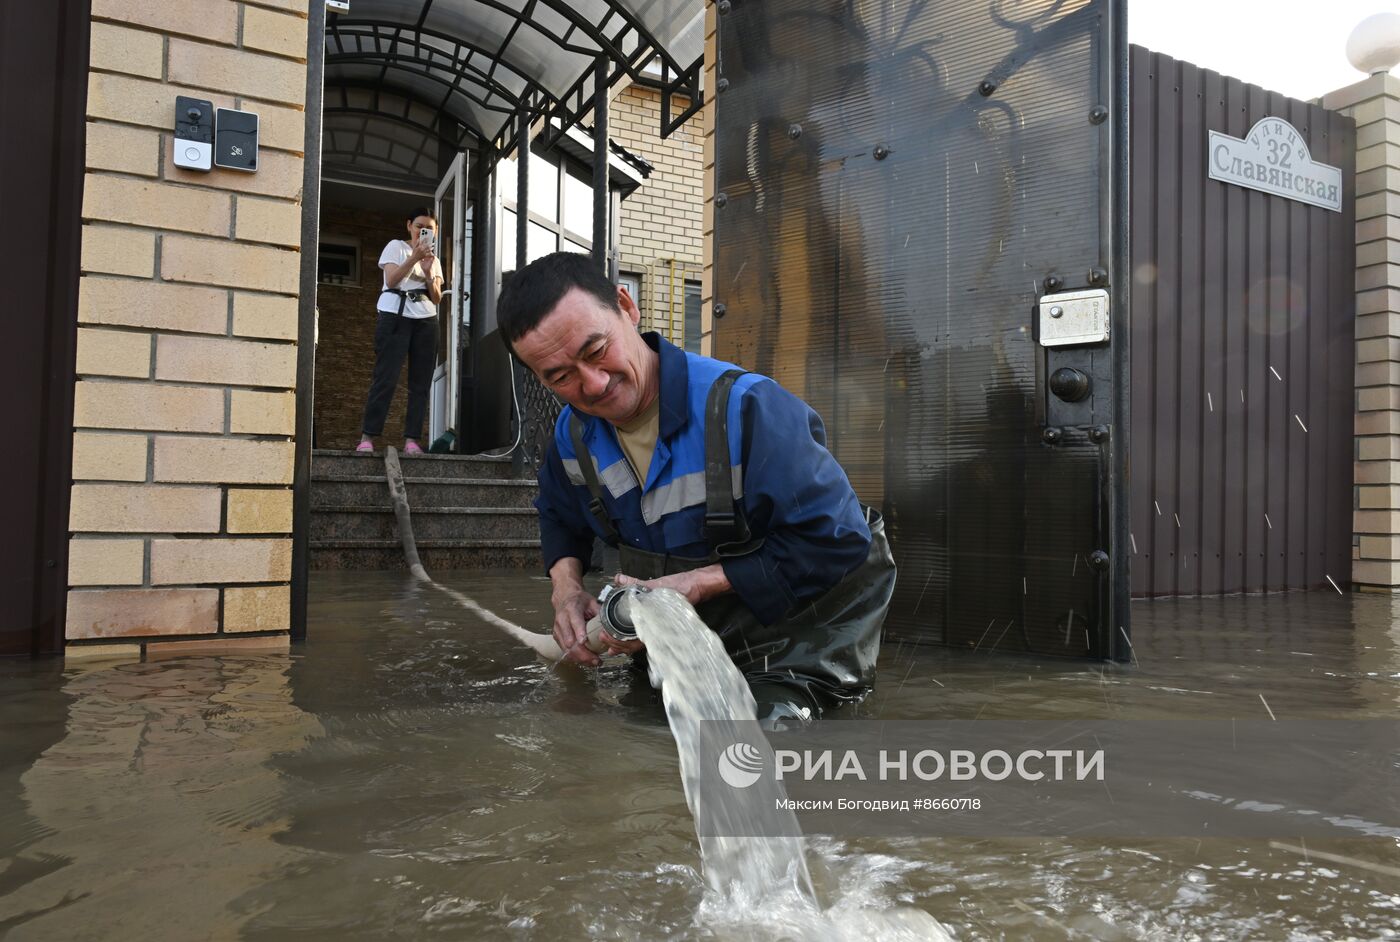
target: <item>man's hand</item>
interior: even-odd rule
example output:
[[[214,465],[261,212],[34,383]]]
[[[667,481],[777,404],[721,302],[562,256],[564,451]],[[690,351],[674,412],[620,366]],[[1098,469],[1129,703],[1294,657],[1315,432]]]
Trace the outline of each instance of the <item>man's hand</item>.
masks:
[[[566,657],[586,666],[599,666],[602,659],[584,646],[587,633],[587,622],[598,613],[600,607],[597,599],[581,587],[556,589],[551,599],[554,610],[553,636]]]
[[[650,588],[669,588],[682,594],[691,605],[697,605],[704,601],[733,590],[720,564],[713,564],[691,571],[667,576],[651,580],[641,580],[619,573],[613,581],[619,586],[638,585]]]
[[[602,630],[599,634],[599,639],[608,647],[608,655],[633,654],[643,650],[645,646],[639,639],[622,640],[614,638],[608,631]]]

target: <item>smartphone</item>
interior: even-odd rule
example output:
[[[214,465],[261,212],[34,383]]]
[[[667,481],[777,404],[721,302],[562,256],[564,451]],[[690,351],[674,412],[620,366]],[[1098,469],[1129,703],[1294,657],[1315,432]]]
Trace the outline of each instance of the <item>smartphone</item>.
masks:
[[[419,237],[420,244],[424,246],[435,255],[436,253],[436,233],[432,230],[424,228],[420,230]]]

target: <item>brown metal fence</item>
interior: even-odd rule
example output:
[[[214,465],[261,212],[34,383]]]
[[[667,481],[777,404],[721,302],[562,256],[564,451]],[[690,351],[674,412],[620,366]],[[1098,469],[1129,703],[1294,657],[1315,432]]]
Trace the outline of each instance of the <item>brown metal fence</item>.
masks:
[[[1132,593],[1139,596],[1187,595],[1313,587],[1345,586],[1349,578],[1351,547],[1354,326],[1354,122],[1349,118],[1135,46],[1131,51],[1132,375],[1130,499]],[[1316,161],[1343,168],[1341,213],[1211,179],[1208,175],[1208,131],[1244,138],[1256,121],[1267,116],[1282,117],[1300,131]]]

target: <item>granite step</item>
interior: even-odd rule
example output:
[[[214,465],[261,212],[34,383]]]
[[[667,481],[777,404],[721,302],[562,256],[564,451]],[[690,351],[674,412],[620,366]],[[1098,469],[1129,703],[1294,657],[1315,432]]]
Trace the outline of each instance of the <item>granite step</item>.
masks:
[[[416,541],[485,539],[498,540],[538,539],[538,514],[533,508],[482,507],[418,507],[411,510],[412,527]],[[310,537],[312,541],[325,540],[395,540],[399,538],[397,522],[391,505],[386,502],[379,506],[333,505],[317,507],[312,513]]]
[[[426,454],[417,456],[405,456],[400,452],[401,465],[406,476],[461,479],[534,479],[534,472],[526,471],[517,474],[510,457],[496,458],[492,457]],[[325,476],[377,475],[382,479],[384,471],[383,450],[369,456],[348,450],[314,449],[312,453],[312,480],[318,480]]]
[[[421,562],[431,575],[456,569],[513,568],[538,571],[542,565],[538,540],[503,540],[441,540],[419,541],[417,546]],[[312,540],[310,544],[310,567],[314,570],[403,570],[407,569],[400,541],[394,540]]]
[[[410,508],[415,515],[422,509],[441,507],[486,507],[523,508],[532,507],[538,488],[534,479],[451,478],[419,476],[410,472],[405,478]],[[311,504],[313,513],[323,507],[379,507],[388,505],[388,490],[384,474],[325,474],[314,477],[311,486]]]

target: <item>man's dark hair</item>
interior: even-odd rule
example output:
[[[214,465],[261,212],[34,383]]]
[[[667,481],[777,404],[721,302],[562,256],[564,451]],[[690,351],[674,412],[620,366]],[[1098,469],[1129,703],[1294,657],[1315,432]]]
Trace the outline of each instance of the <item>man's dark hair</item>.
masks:
[[[411,223],[420,216],[430,218],[434,223],[438,223],[436,217],[432,209],[426,206],[421,206],[411,210],[407,217],[406,221]]]
[[[503,286],[497,307],[497,320],[501,335],[508,348],[514,353],[513,343],[536,327],[571,289],[581,288],[605,306],[621,314],[617,299],[617,288],[598,267],[590,256],[574,252],[557,252],[539,258],[508,278]]]

